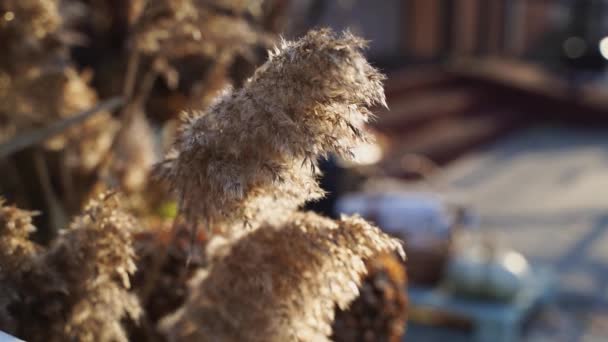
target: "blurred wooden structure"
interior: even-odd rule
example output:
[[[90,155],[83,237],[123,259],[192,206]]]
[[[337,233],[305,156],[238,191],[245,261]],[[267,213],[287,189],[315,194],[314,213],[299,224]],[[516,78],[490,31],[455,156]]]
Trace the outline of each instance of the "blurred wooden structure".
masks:
[[[435,59],[456,56],[479,56],[486,55],[520,57],[536,45],[551,31],[567,30],[573,15],[583,16],[582,20],[586,22],[585,29],[591,32],[599,32],[603,30],[601,19],[608,6],[608,2],[587,0],[578,1],[546,0],[411,0],[403,2],[401,10],[403,14],[402,37],[403,54],[415,60]]]
[[[568,37],[581,38],[596,46],[597,41],[608,34],[608,0],[386,0],[382,1],[368,0],[331,1],[315,0],[302,0],[315,15],[307,22],[307,26],[330,26],[337,30],[349,29],[371,41],[369,55],[383,66],[392,67],[408,63],[444,61],[456,57],[472,57],[495,56],[511,58],[534,58],[559,60],[564,48],[563,44]]]
[[[531,64],[496,58],[461,59],[447,65],[410,68],[390,74],[387,89],[389,110],[380,112],[375,127],[388,136],[393,145],[387,156],[389,173],[399,172],[402,155],[413,153],[423,155],[440,164],[448,162],[471,150],[479,147],[517,128],[545,122],[562,122],[571,125],[608,125],[608,89],[600,86],[588,85],[574,89],[567,81]]]

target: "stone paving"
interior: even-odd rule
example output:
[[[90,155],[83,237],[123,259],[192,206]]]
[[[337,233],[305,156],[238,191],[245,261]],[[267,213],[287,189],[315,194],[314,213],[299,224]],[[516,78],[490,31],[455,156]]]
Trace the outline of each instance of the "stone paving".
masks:
[[[559,290],[556,302],[541,312],[526,330],[524,341],[608,341],[608,130],[559,127],[537,127],[510,135],[484,150],[464,158],[450,165],[437,177],[436,182],[443,185],[449,195],[469,204],[479,213],[482,231],[494,237],[499,244],[519,250],[533,262],[554,266],[559,277]],[[469,341],[468,335],[434,328],[420,327],[412,325],[407,341]]]

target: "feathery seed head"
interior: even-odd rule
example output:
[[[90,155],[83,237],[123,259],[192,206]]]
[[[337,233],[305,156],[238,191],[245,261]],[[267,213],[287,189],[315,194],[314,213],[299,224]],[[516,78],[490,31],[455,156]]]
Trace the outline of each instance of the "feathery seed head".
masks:
[[[41,255],[34,279],[52,279],[34,294],[42,297],[39,301],[42,310],[62,310],[54,317],[48,317],[45,323],[50,325],[46,332],[40,332],[51,341],[75,340],[80,341],[128,341],[121,322],[126,317],[137,319],[141,310],[139,303],[135,296],[128,292],[130,285],[129,277],[135,272],[135,255],[132,244],[132,234],[135,228],[135,220],[118,209],[118,205],[115,198],[109,194],[103,194],[96,200],[91,201],[84,210],[84,214],[75,219],[69,228],[55,240],[47,252]],[[63,293],[63,296],[45,298],[45,290],[47,294]]]
[[[348,33],[337,35],[327,30],[311,32],[297,42],[283,42],[266,62],[242,88],[234,92],[228,92],[205,112],[187,116],[176,141],[174,151],[157,169],[159,175],[169,181],[178,194],[183,212],[190,218],[202,218],[220,226],[229,226],[245,217],[246,221],[259,215],[274,203],[281,203],[292,210],[306,201],[322,197],[323,193],[317,183],[316,159],[332,152],[348,157],[353,146],[368,138],[362,127],[370,116],[369,106],[385,102],[382,84],[383,76],[367,63],[361,52],[364,42]]]
[[[19,283],[21,278],[24,273],[31,269],[34,257],[39,250],[39,246],[29,240],[29,235],[36,229],[32,224],[32,217],[36,213],[27,211],[21,210],[13,206],[6,205],[4,199],[0,197],[0,328],[5,331],[12,333],[16,331],[19,323],[8,308],[19,301]]]
[[[161,325],[172,341],[262,341],[266,342],[283,341],[328,341],[331,330],[335,307],[345,308],[357,295],[361,277],[366,271],[364,260],[383,252],[401,250],[401,244],[359,218],[349,216],[335,221],[310,213],[294,213],[281,225],[266,224],[232,242],[226,242],[226,246],[214,248],[217,254],[211,267],[193,280],[191,295],[182,309],[164,320]]]

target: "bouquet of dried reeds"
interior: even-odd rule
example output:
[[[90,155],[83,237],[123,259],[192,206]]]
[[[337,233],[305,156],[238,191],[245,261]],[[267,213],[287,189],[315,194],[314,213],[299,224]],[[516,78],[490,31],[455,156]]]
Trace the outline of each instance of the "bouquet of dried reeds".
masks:
[[[340,35],[324,30],[311,32],[297,42],[283,42],[240,90],[226,94],[205,112],[187,116],[170,155],[158,168],[159,174],[170,182],[177,193],[181,210],[194,226],[202,221],[211,233],[220,236],[209,241],[210,266],[192,281],[192,291],[183,308],[160,323],[172,341],[285,341],[289,340],[322,341],[330,336],[335,307],[344,309],[359,294],[357,289],[366,270],[364,261],[380,253],[402,251],[399,243],[359,218],[346,218],[336,221],[297,211],[298,205],[323,195],[317,183],[316,159],[333,152],[347,158],[355,144],[367,139],[363,126],[370,116],[369,106],[384,103],[382,76],[366,62],[361,53],[364,42],[348,33]]]
[[[384,105],[383,76],[367,62],[362,53],[366,42],[350,33],[337,34],[327,30],[312,31],[297,41],[281,41],[249,78],[246,72],[261,59],[258,51],[271,45],[274,35],[264,27],[270,1],[199,0],[106,2],[75,0],[57,1],[6,0],[0,4],[0,39],[7,42],[7,52],[0,60],[0,144],[26,146],[13,154],[0,156],[6,166],[0,188],[4,195],[26,208],[41,210],[41,216],[0,203],[0,329],[31,341],[219,341],[322,341],[330,339],[336,309],[345,310],[358,295],[370,259],[385,253],[403,254],[401,243],[356,216],[333,220],[299,210],[302,204],[322,197],[317,160],[333,153],[349,159],[353,147],[369,138],[364,130],[373,106]],[[100,112],[38,140],[22,142],[21,132],[47,128],[81,114],[107,95],[122,95],[122,108],[116,113]],[[148,172],[157,156],[159,129],[173,119],[173,114],[187,107],[169,153],[153,170],[159,181],[151,182]],[[101,191],[116,187],[126,194],[120,204],[114,192]],[[32,233],[48,231],[49,220],[56,229],[42,239]],[[24,180],[30,167],[35,164],[34,184]],[[59,218],[80,212],[69,226]],[[77,70],[84,65],[94,73]],[[163,292],[176,291],[162,300]],[[82,21],[89,15],[97,20]],[[162,194],[166,187],[174,193]],[[118,44],[109,43],[119,36]]]

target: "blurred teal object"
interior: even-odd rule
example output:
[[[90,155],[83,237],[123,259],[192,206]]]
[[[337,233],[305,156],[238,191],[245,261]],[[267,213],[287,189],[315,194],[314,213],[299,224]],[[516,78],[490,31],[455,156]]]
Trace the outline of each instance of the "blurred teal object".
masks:
[[[458,296],[452,293],[445,288],[432,288],[409,286],[408,293],[411,307],[436,310],[440,312],[454,315],[471,320],[474,325],[474,342],[515,342],[521,340],[521,330],[525,319],[533,310],[549,301],[554,295],[556,281],[554,274],[550,269],[538,267],[531,267],[532,271],[523,279],[521,290],[509,301],[504,302],[476,299]]]
[[[521,254],[511,250],[503,251],[488,250],[479,245],[470,245],[466,248],[451,255],[445,272],[444,281],[446,287],[455,294],[460,295],[502,301],[507,301],[513,298],[525,284],[524,279],[529,275],[530,269],[527,261]]]

